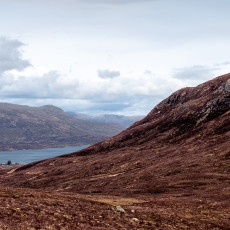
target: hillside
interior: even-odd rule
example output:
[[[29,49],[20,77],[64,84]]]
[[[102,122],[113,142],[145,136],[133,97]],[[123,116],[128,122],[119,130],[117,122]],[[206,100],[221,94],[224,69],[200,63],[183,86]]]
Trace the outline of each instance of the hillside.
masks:
[[[15,172],[14,177],[23,175],[21,183],[16,179],[18,184],[34,187],[53,187],[63,190],[85,192],[99,191],[117,193],[114,187],[119,187],[119,193],[146,193],[156,190],[164,191],[194,187],[193,191],[213,183],[212,189],[216,189],[215,185],[220,179],[222,184],[229,182],[229,149],[230,121],[229,117],[230,101],[230,82],[228,74],[193,88],[184,88],[174,93],[155,107],[146,117],[118,135],[105,141],[73,154],[59,157],[26,166],[21,168]],[[56,187],[57,181],[64,181]],[[32,175],[34,170],[37,176]],[[25,177],[27,171],[31,172]],[[38,170],[42,174],[37,174]],[[28,179],[33,176],[33,180]],[[42,173],[48,170],[48,173]]]
[[[103,140],[116,134],[122,130],[121,126],[113,124],[107,124],[84,121],[79,119],[76,119],[64,112],[60,108],[48,105],[40,107],[33,107],[4,103],[0,103],[0,132],[1,142],[0,151],[4,151],[18,149],[28,149],[52,147],[61,147],[71,145],[80,145],[91,144]]]
[[[121,115],[109,114],[91,115],[82,113],[74,112],[67,112],[71,115],[79,119],[96,122],[111,123],[119,124],[120,125],[126,128],[127,128],[131,125],[137,121],[141,120],[144,117],[142,116],[127,116]]]
[[[3,175],[0,180],[1,184],[5,186],[22,187],[26,189],[44,189],[61,193],[80,194],[89,194],[95,200],[111,203],[114,197],[137,198],[129,204],[120,202],[128,210],[134,209],[139,210],[135,216],[137,220],[132,229],[230,229],[230,223],[230,143],[230,74],[226,74],[196,87],[185,88],[177,91],[157,105],[146,117],[118,135],[81,151],[34,163],[14,169]],[[126,225],[123,229],[130,229]]]

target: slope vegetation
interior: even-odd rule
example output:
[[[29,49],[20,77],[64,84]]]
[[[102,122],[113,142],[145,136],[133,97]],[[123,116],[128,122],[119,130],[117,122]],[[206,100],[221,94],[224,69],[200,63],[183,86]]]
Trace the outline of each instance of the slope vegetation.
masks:
[[[113,196],[138,198],[138,202],[134,202],[125,208],[140,210],[139,214],[133,219],[138,223],[132,228],[143,229],[230,229],[230,208],[229,204],[230,196],[230,83],[230,73],[219,77],[193,88],[185,88],[177,91],[157,105],[146,117],[118,135],[78,152],[34,163],[6,171],[0,179],[1,184],[6,186],[40,189],[62,193],[68,192],[72,194],[89,194],[99,200],[98,195],[103,197],[110,196],[109,201],[114,200]],[[141,227],[141,223],[148,224]],[[144,218],[141,214],[145,213]]]
[[[186,193],[203,191],[207,187],[208,192],[212,191],[229,193],[230,152],[229,147],[230,137],[230,75],[225,75],[193,88],[184,88],[174,93],[155,107],[146,117],[118,135],[103,142],[99,143],[79,152],[27,165],[18,169],[10,180],[18,185],[41,188],[42,187],[62,190],[83,192],[123,193],[127,194],[164,192],[176,190],[182,190]]]

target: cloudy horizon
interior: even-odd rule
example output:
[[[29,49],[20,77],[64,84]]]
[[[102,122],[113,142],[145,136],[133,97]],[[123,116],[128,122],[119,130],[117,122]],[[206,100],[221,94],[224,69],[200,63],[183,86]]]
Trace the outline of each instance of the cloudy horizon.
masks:
[[[204,0],[200,1],[168,0],[95,0],[49,0],[45,1],[13,0],[6,1],[0,0],[0,102],[5,102],[35,106],[50,104],[57,106],[66,111],[75,111],[93,114],[108,113],[131,115],[145,115],[159,102],[180,88],[188,86],[195,86],[220,75],[230,72],[230,47],[228,43],[230,36],[228,28],[230,17],[228,11],[230,4],[229,0]]]

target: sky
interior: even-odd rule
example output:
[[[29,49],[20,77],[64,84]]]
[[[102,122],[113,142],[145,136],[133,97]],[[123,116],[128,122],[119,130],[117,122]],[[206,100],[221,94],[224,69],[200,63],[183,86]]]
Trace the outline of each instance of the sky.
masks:
[[[53,105],[60,107],[65,111],[74,111],[92,114],[108,113],[130,115],[145,115],[158,103],[175,91],[183,87],[191,86],[192,87],[223,74],[230,72],[230,32],[229,28],[230,20],[230,0],[83,0],[0,0],[0,102],[5,102],[32,106]]]

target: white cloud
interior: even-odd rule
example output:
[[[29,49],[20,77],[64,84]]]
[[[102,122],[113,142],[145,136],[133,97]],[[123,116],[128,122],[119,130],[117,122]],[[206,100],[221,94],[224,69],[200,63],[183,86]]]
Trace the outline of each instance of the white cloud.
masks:
[[[74,92],[77,85],[70,82],[66,83],[65,79],[66,76],[61,75],[54,71],[51,71],[41,76],[33,76],[27,77],[21,76],[16,78],[11,75],[13,74],[5,74],[3,78],[0,80],[1,84],[1,89],[0,96],[4,98],[21,98],[28,99],[26,98],[41,99],[48,99],[73,98]]]
[[[147,113],[154,105],[159,98],[163,99],[168,93],[176,89],[179,81],[176,79],[167,79],[168,84],[165,84],[165,79],[161,77],[158,77],[150,70],[147,75],[144,71],[133,73],[126,73],[122,74],[118,71],[112,71],[106,70],[101,72],[101,77],[97,77],[97,72],[94,73],[94,76],[89,76],[84,78],[76,77],[72,77],[67,74],[63,74],[53,71],[40,75],[23,76],[23,72],[20,76],[15,77],[12,72],[4,73],[0,79],[0,95],[1,101],[6,101],[16,103],[34,105],[53,104],[67,110],[80,110],[85,112],[90,111],[99,112],[128,113],[129,110],[134,112],[134,107],[138,106],[136,113]],[[106,81],[102,78],[113,78],[113,81]]]
[[[9,65],[2,64],[0,82],[0,100],[4,101],[22,104],[35,105],[53,104],[67,110],[71,110],[94,113],[97,112],[104,112],[130,114],[141,114],[149,112],[158,102],[168,96],[176,90],[186,86],[193,86],[202,82],[215,76],[224,68],[229,68],[230,64],[228,61],[211,65],[199,65],[174,69],[174,74],[162,74],[149,67],[132,70],[131,65],[121,71],[116,67],[108,67],[98,71],[95,65],[94,71],[89,68],[84,69],[78,73],[78,66],[74,66],[75,70],[69,72],[69,68],[66,72],[51,71],[38,74],[35,67],[29,71],[19,72],[31,64],[22,58],[22,53],[20,49],[23,43],[17,40],[13,40],[2,38],[1,43],[5,45],[1,49],[2,60],[9,60]],[[18,70],[16,76],[12,70]]]

